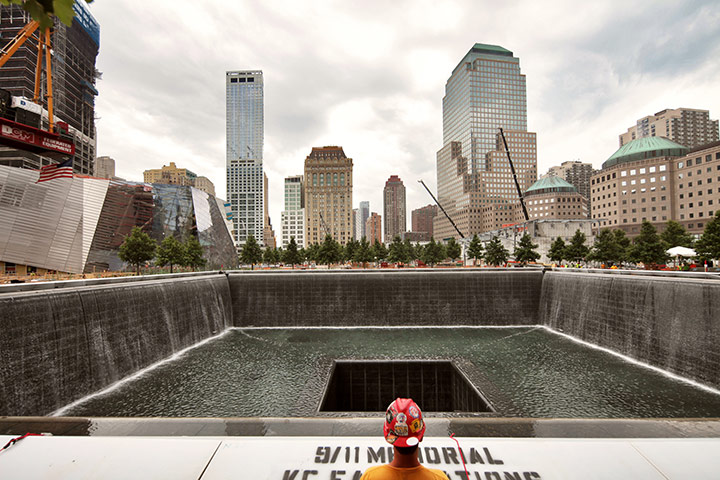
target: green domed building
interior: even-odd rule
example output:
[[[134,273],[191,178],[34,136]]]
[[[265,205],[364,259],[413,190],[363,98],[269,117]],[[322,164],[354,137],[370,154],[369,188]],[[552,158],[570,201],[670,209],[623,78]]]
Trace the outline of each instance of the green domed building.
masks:
[[[587,200],[578,192],[576,187],[559,177],[553,175],[549,175],[538,180],[525,192],[524,197],[530,219],[588,219],[588,209]]]

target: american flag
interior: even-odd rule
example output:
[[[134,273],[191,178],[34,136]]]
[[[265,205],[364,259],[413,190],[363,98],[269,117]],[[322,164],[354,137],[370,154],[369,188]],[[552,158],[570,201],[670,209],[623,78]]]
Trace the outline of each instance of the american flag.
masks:
[[[49,165],[41,168],[39,178],[36,183],[47,181],[59,178],[73,178],[72,159],[69,159],[62,163]]]

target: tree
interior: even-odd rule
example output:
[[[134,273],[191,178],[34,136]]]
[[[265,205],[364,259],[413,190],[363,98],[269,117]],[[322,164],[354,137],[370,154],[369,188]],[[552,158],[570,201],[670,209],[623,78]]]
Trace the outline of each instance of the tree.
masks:
[[[250,264],[252,269],[254,269],[254,264],[262,262],[263,254],[262,249],[252,234],[247,239],[241,250],[240,261],[245,264]]]
[[[692,248],[694,243],[694,238],[680,223],[672,220],[667,222],[665,230],[660,235],[660,239],[665,242],[667,248],[672,248],[677,246],[681,246],[689,248]]]
[[[294,269],[295,264],[300,264],[302,260],[299,250],[298,252],[297,244],[293,235],[290,240],[284,252],[283,259],[284,264],[291,264],[291,267]]]
[[[403,242],[403,247],[407,255],[408,263],[418,259],[418,257],[416,253],[416,251],[412,244],[408,238],[406,238]]]
[[[194,236],[190,236],[185,243],[184,248],[184,252],[185,256],[182,264],[190,267],[195,271],[197,267],[202,267],[207,263],[203,255],[203,248],[198,239]]]
[[[427,264],[432,266],[440,262],[446,258],[446,254],[444,246],[440,243],[435,241],[433,237],[431,237],[430,242],[426,244],[423,250],[421,257],[422,261]]]
[[[554,262],[561,262],[565,257],[565,252],[566,246],[565,242],[562,238],[558,236],[552,243],[548,255],[549,259]]]
[[[352,262],[356,251],[359,245],[359,241],[352,239],[347,242],[343,251],[343,260]]]
[[[476,233],[472,239],[469,245],[468,252],[469,257],[474,259],[474,263],[476,264],[478,259],[482,259],[483,255],[483,248],[482,244],[479,239]]]
[[[529,262],[534,262],[540,258],[540,254],[534,249],[538,248],[538,244],[534,244],[529,234],[528,233],[524,233],[513,252],[516,261],[521,262],[524,266]]]
[[[137,275],[140,275],[140,265],[153,259],[157,246],[156,242],[152,239],[137,226],[132,229],[130,235],[126,236],[122,244],[119,249],[118,255],[121,260],[135,266]]]
[[[384,245],[376,239],[374,243],[371,250],[372,250],[373,258],[378,262],[380,262],[387,258],[388,252]]]
[[[453,262],[462,256],[462,248],[452,236],[445,246],[446,256],[450,258]]]
[[[619,259],[618,260],[619,263],[625,262],[627,260],[629,249],[631,244],[630,240],[627,236],[625,231],[621,229],[618,229],[613,232],[618,250]]]
[[[330,234],[326,234],[323,242],[320,246],[317,253],[317,263],[331,265],[329,264],[339,263],[342,259],[342,247]]]
[[[157,256],[156,263],[161,266],[170,265],[170,273],[173,273],[173,266],[184,263],[186,251],[182,243],[179,242],[174,236],[170,235],[163,239],[163,240],[157,249]]]
[[[644,220],[642,224],[640,234],[634,240],[631,248],[629,254],[630,259],[635,262],[641,262],[646,265],[660,264],[665,262],[667,257],[665,244],[661,241],[656,229],[650,222]]]
[[[488,264],[495,266],[503,265],[507,262],[509,254],[508,250],[504,247],[498,237],[494,236],[491,240],[486,246],[485,251],[485,259]]]
[[[390,262],[399,263],[408,263],[410,260],[410,256],[406,249],[405,245],[399,236],[395,236],[393,240],[388,249],[388,255],[387,257]]]
[[[720,258],[720,210],[717,210],[713,218],[705,225],[704,231],[701,237],[696,243],[695,249],[701,261],[706,261],[718,259]]]
[[[320,244],[314,243],[307,246],[305,250],[305,258],[310,262],[314,262],[318,263],[319,261],[318,256],[320,248]]]
[[[264,249],[263,256],[263,262],[269,265],[275,264],[279,262],[279,253],[276,248],[275,248],[269,246]]]
[[[570,261],[577,262],[584,261],[587,257],[589,253],[589,249],[587,245],[585,245],[586,237],[578,228],[566,247],[564,253],[564,258]]]
[[[70,26],[75,15],[73,8],[74,0],[0,0],[0,4],[6,5],[15,4],[21,5],[23,9],[29,13],[34,20],[38,21],[42,29],[52,28],[53,24],[52,16],[56,16],[63,24]],[[88,4],[94,0],[86,0]]]
[[[362,264],[364,269],[368,263],[374,259],[372,249],[368,241],[365,237],[362,237],[356,250],[354,254],[354,260],[357,262]]]
[[[588,260],[596,261],[605,264],[621,263],[625,257],[625,247],[621,246],[618,242],[615,235],[612,230],[606,228],[601,230],[596,237],[590,253],[588,255]]]

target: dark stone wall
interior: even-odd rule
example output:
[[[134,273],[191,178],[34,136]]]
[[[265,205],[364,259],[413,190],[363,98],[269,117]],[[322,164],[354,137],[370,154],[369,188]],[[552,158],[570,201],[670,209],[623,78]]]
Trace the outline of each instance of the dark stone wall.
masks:
[[[230,293],[225,275],[208,276],[96,286],[0,295],[0,415],[42,415],[47,414],[200,341],[224,330],[230,317]]]
[[[672,278],[554,272],[546,272],[543,281],[540,308],[540,322],[555,330],[628,356],[632,358],[715,387],[720,387],[720,281]]]
[[[536,325],[539,321],[537,313],[543,273],[539,270],[471,270],[372,271],[292,272],[277,273],[266,272],[229,274],[234,326],[315,326],[478,325]]]

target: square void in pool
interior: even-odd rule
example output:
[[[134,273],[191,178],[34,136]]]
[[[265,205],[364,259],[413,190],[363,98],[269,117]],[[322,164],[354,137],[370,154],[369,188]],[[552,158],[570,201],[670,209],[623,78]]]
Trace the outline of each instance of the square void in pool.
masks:
[[[388,361],[379,359],[378,361],[335,361],[323,397],[320,408],[320,412],[384,412],[388,405],[397,397],[413,398],[426,412],[495,412],[492,406],[451,361],[419,360]]]

